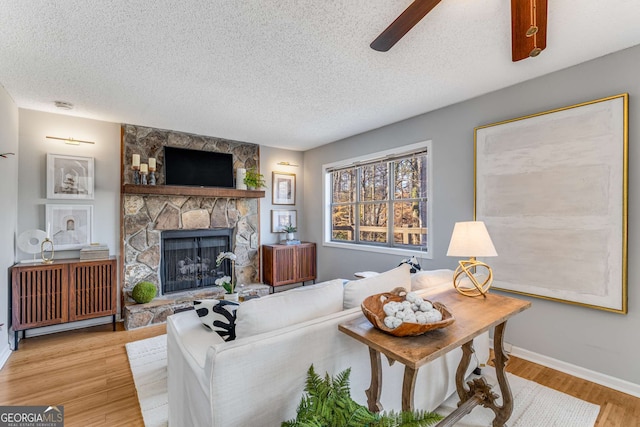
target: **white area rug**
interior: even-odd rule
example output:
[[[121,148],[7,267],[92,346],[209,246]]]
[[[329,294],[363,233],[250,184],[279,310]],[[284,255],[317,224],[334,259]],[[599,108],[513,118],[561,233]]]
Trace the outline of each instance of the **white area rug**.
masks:
[[[506,424],[510,427],[593,427],[600,411],[599,406],[511,374],[507,373],[509,384],[511,388],[513,397],[513,413]],[[461,427],[481,427],[490,426],[494,416],[493,411],[478,405],[473,411],[455,425]],[[447,415],[457,408],[458,397],[456,392],[436,410],[438,414]],[[496,394],[501,395],[493,367],[482,368],[482,373],[488,382],[493,385],[493,390]],[[500,398],[497,403],[502,403]]]
[[[594,426],[600,407],[514,375],[507,374],[514,399],[514,409],[511,417],[507,423],[509,427],[589,427]],[[145,425],[151,427],[167,426],[168,417],[166,335],[125,344]],[[456,426],[462,427],[483,427],[490,426],[494,415],[491,410],[478,406]],[[457,407],[458,395],[454,394],[435,411],[446,416]],[[493,368],[487,367],[483,369],[483,374],[491,384],[495,384],[494,391],[500,394]]]
[[[146,427],[159,427],[168,425],[167,366],[167,335],[161,335],[155,337],[126,344],[127,353],[144,421]]]

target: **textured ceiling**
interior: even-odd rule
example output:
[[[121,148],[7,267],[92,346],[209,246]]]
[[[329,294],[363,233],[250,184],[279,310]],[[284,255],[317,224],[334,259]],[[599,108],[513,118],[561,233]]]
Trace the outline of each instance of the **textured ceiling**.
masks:
[[[253,0],[148,1],[114,0],[3,0],[0,9],[0,81],[19,107],[215,136],[298,150],[304,150],[420,114],[632,46],[640,44],[640,0],[548,0],[548,47],[539,57],[512,63],[510,45],[510,0],[444,0],[386,54],[369,49],[369,43],[410,4],[411,0]],[[53,106],[55,100],[71,101],[76,107],[68,113]]]

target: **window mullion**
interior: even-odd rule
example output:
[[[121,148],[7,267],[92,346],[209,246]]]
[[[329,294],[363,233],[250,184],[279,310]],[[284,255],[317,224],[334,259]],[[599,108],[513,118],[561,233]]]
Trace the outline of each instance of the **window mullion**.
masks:
[[[361,196],[361,175],[362,171],[360,167],[356,167],[356,187],[355,210],[355,232],[354,241],[356,244],[360,243],[360,221],[362,205]]]
[[[388,187],[387,192],[388,190],[387,210],[388,214],[387,223],[387,245],[391,247],[395,246],[394,245],[393,230],[393,222],[395,218],[393,208],[393,201],[395,198],[395,187],[391,185],[393,181],[395,184],[395,162],[391,161],[392,162],[388,162],[388,176],[389,178],[387,183]]]

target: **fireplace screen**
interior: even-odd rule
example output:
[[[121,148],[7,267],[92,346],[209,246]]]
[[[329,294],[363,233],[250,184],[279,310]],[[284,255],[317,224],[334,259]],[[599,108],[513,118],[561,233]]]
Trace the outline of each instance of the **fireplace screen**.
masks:
[[[218,269],[214,263],[219,253],[230,250],[232,229],[208,229],[206,230],[188,230],[166,231],[162,233],[161,278],[163,294],[214,286],[216,278],[231,274],[229,263],[223,263]]]

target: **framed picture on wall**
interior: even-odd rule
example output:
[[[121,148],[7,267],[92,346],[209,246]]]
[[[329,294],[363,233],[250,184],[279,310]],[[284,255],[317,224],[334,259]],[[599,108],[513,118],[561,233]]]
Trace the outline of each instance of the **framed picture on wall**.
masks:
[[[276,172],[272,172],[272,205],[295,205],[296,181],[296,176],[294,173]]]
[[[290,226],[297,227],[297,210],[271,210],[271,233],[280,233],[284,232],[284,227]]]
[[[47,199],[72,199],[89,200],[94,199],[94,158],[88,157],[73,156],[54,154],[48,153],[47,158]]]
[[[619,313],[627,313],[628,127],[628,94],[623,94],[479,127],[475,131],[475,219],[484,221],[499,255],[489,260],[494,272],[493,288],[536,297]]]
[[[90,244],[92,240],[93,218],[93,206],[89,205],[70,205],[46,204],[46,226],[48,237],[53,242],[55,251],[79,249]]]

